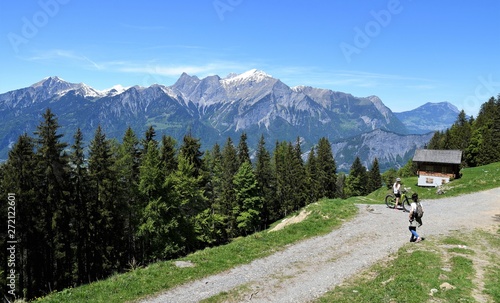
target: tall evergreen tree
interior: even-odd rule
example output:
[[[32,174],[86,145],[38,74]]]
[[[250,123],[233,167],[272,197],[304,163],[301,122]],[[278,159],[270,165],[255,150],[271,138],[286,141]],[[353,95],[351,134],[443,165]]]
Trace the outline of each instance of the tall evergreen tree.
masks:
[[[70,218],[72,214],[72,207],[68,193],[69,166],[64,151],[67,144],[60,141],[63,135],[58,133],[59,125],[57,119],[49,108],[43,113],[42,120],[35,133],[37,167],[36,174],[38,196],[37,201],[42,204],[40,208],[43,218],[44,243],[40,248],[43,253],[43,273],[48,289],[61,289],[71,285],[72,259]]]
[[[367,193],[370,193],[382,187],[382,178],[380,172],[378,160],[377,158],[374,158],[371,168],[368,174]]]
[[[160,157],[162,170],[165,172],[165,175],[168,175],[172,173],[177,169],[176,140],[170,136],[162,135],[162,141],[160,152]]]
[[[316,156],[314,146],[308,155],[307,161],[305,166],[306,172],[305,176],[306,180],[306,183],[308,190],[307,202],[310,203],[316,202],[320,197],[320,191],[318,179],[318,168]]]
[[[236,218],[233,211],[235,207],[235,196],[233,180],[234,176],[239,169],[237,157],[237,152],[230,137],[229,137],[226,142],[222,151],[222,168],[221,189],[220,204],[223,214],[227,218],[226,233],[231,238],[237,236],[237,229]]]
[[[209,181],[205,186],[205,196],[209,205],[206,209],[197,216],[195,228],[198,239],[200,242],[206,245],[213,245],[225,243],[228,239],[226,232],[226,222],[227,218],[224,214],[221,198],[222,196],[222,179],[223,175],[222,162],[222,155],[220,150],[220,146],[216,143],[210,151],[205,152],[203,161],[206,167]]]
[[[153,142],[155,146],[157,146],[157,142],[155,138],[156,136],[156,132],[153,126],[151,124],[146,131],[143,138],[141,143],[142,145],[142,149],[141,153],[144,154],[146,154],[150,142]]]
[[[203,161],[202,159],[203,153],[201,150],[201,145],[200,140],[195,138],[190,135],[192,134],[188,134],[183,137],[183,143],[179,151],[179,156],[184,157],[187,161],[193,165],[195,172],[195,177],[198,177],[199,175],[203,175]]]
[[[293,185],[292,178],[293,148],[289,142],[277,142],[273,157],[274,157],[274,162],[276,177],[276,197],[279,207],[279,218],[286,216],[294,210],[294,197],[295,193]]]
[[[44,279],[44,251],[39,249],[44,246],[44,229],[42,211],[42,205],[37,202],[37,180],[35,176],[36,161],[34,151],[33,139],[26,134],[22,134],[9,152],[8,159],[2,167],[3,174],[2,183],[2,191],[1,196],[7,198],[8,193],[15,193],[16,209],[16,238],[18,242],[18,287],[16,296],[30,299],[42,293],[46,286]],[[0,246],[1,250],[0,255],[6,260],[5,254],[6,250],[6,241],[1,241]],[[2,215],[8,213],[8,203],[2,203]],[[1,262],[0,268],[5,270],[6,262]],[[8,239],[6,233],[4,239]],[[4,222],[7,222],[6,217]]]
[[[131,127],[128,127],[125,133],[117,152],[117,158],[114,166],[118,176],[118,189],[123,206],[122,213],[124,219],[124,223],[126,242],[126,255],[127,263],[132,263],[141,259],[141,246],[137,237],[138,229],[144,206],[139,191],[139,180],[140,156],[139,141]]]
[[[367,177],[366,168],[362,164],[359,157],[356,158],[352,165],[350,169],[349,175],[346,180],[346,186],[345,191],[348,196],[361,196],[366,195],[367,191],[366,184],[367,186]]]
[[[182,232],[182,236],[184,241],[183,254],[194,250],[198,248],[198,238],[196,232],[196,227],[200,224],[195,220],[200,219],[199,215],[204,212],[204,210],[208,208],[206,196],[204,196],[203,175],[198,174],[195,167],[195,164],[182,155],[180,155],[178,169],[169,179],[167,176],[167,183],[171,183],[176,198],[179,202],[180,209],[179,228]]]
[[[256,179],[250,162],[245,161],[240,167],[233,180],[235,191],[236,207],[232,210],[235,212],[237,224],[240,234],[245,235],[256,231],[259,229],[260,221],[260,217],[263,205],[262,204],[262,199],[258,194],[257,180]]]
[[[324,137],[319,140],[317,148],[318,181],[320,186],[320,197],[335,198],[336,196],[336,164],[332,153],[331,146],[327,138]]]
[[[263,200],[263,207],[261,217],[265,228],[271,223],[277,220],[279,215],[279,206],[277,205],[276,194],[276,181],[269,151],[266,149],[264,136],[262,135],[259,141],[257,149],[255,173],[259,195]]]
[[[240,137],[240,139],[237,150],[238,162],[239,166],[246,162],[250,162],[251,163],[248,145],[247,144],[247,136],[245,132],[243,132]]]
[[[143,157],[140,168],[140,174],[139,189],[146,202],[146,205],[142,213],[142,218],[138,233],[145,243],[145,248],[146,260],[150,262],[159,259],[166,259],[178,256],[180,252],[184,250],[184,239],[182,233],[178,231],[180,216],[180,205],[179,198],[174,195],[174,191],[170,175],[166,177],[162,172],[161,167],[159,151],[155,143],[150,141],[146,151],[148,151]]]
[[[87,166],[85,159],[82,130],[78,128],[74,136],[74,143],[69,158],[71,164],[70,179],[72,195],[72,202],[75,208],[75,213],[72,222],[75,232],[74,238],[76,241],[76,249],[75,253],[76,263],[76,282],[80,284],[84,283],[87,279],[90,272],[90,266],[87,253],[90,249],[88,241],[88,237],[90,225],[88,212],[87,203],[90,198],[89,182]]]
[[[293,210],[297,210],[306,205],[306,201],[308,196],[308,190],[309,190],[306,186],[305,179],[306,171],[304,166],[304,162],[302,158],[302,151],[301,147],[300,138],[297,138],[295,145],[294,144],[291,154],[291,173],[290,180],[294,193],[292,205],[293,205]]]
[[[100,126],[97,126],[94,137],[90,143],[89,159],[88,163],[90,190],[91,188],[91,197],[88,203],[89,225],[89,250],[87,254],[91,265],[91,280],[99,279],[107,276],[120,267],[120,261],[124,262],[120,256],[123,255],[124,232],[124,223],[121,211],[123,206],[118,199],[119,195],[117,191],[118,185],[116,171],[113,170],[114,166],[114,158],[111,149],[110,141],[107,139]]]

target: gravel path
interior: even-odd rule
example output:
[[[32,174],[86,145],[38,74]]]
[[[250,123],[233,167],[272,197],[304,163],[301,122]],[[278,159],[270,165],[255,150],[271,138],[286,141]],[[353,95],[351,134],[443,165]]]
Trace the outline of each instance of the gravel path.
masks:
[[[383,205],[358,205],[360,212],[355,218],[327,235],[302,241],[272,255],[235,268],[231,270],[180,286],[165,292],[154,298],[145,299],[142,303],[189,302],[196,302],[242,285],[248,287],[243,293],[246,302],[307,302],[319,297],[346,279],[395,252],[409,240],[410,234],[408,230],[408,213],[388,209]],[[423,238],[446,234],[453,230],[470,230],[476,228],[498,227],[500,215],[500,187],[492,190],[457,197],[423,201],[425,213],[422,226],[417,231]]]

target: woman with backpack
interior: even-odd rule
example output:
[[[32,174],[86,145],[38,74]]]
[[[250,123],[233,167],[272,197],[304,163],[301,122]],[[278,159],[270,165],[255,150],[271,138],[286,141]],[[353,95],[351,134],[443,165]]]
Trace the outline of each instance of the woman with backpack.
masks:
[[[417,227],[420,227],[422,224],[423,208],[422,204],[418,201],[418,193],[413,193],[412,198],[411,209],[409,215],[409,229],[411,233],[410,243],[411,242],[420,242],[422,239],[418,234],[416,231]]]

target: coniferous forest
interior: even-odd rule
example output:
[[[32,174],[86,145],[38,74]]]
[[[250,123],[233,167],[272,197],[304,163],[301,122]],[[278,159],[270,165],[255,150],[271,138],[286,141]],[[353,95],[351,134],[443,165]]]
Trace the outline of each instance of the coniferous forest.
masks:
[[[8,160],[0,166],[0,188],[2,195],[2,222],[8,222],[9,196],[15,198],[15,208],[9,209],[15,216],[15,235],[9,239],[16,241],[16,270],[17,296],[30,299],[57,290],[92,282],[129,269],[136,264],[146,265],[152,262],[179,257],[202,248],[228,243],[231,239],[265,229],[273,222],[323,197],[331,198],[365,194],[381,186],[378,162],[374,162],[376,182],[366,182],[370,175],[357,158],[356,171],[349,178],[356,177],[351,186],[340,186],[330,144],[326,138],[322,138],[304,161],[299,139],[295,142],[276,142],[272,154],[268,149],[263,135],[251,158],[246,134],[242,133],[238,144],[229,138],[223,146],[215,145],[209,150],[202,151],[200,140],[187,133],[181,143],[168,136],[157,137],[152,126],[141,137],[128,128],[120,142],[108,138],[99,125],[89,144],[85,146],[81,131],[77,129],[72,142],[63,142],[56,116],[48,108],[32,137],[27,134],[20,136],[10,151]],[[3,241],[1,250],[2,260],[8,260],[7,242]],[[2,282],[6,282],[7,263],[3,262],[0,268]],[[3,239],[7,239],[6,228],[2,228]]]
[[[99,125],[87,147],[80,129],[75,132],[72,142],[63,142],[56,116],[48,108],[33,135],[21,135],[10,150],[8,160],[0,166],[1,215],[3,224],[0,234],[7,241],[0,242],[0,283],[8,285],[9,240],[15,242],[16,296],[30,299],[57,290],[92,282],[129,269],[137,264],[146,265],[156,261],[172,259],[203,248],[228,243],[232,239],[265,229],[272,223],[321,198],[341,198],[367,194],[381,187],[382,181],[376,158],[368,170],[357,157],[348,175],[338,174],[330,143],[326,138],[320,139],[304,161],[299,138],[296,142],[275,142],[271,152],[262,135],[257,147],[249,148],[246,134],[242,133],[238,143],[228,138],[222,147],[217,144],[203,151],[200,140],[187,133],[181,143],[166,135],[159,138],[152,126],[139,136],[128,128],[120,141],[108,138]],[[500,96],[483,104],[477,118],[467,118],[462,110],[451,129],[435,134],[427,147],[434,149],[459,149],[463,151],[463,166],[476,166],[500,161]],[[411,163],[397,174],[411,173]],[[15,233],[10,232],[6,224],[15,225]],[[1,291],[6,295],[10,289],[6,285]]]

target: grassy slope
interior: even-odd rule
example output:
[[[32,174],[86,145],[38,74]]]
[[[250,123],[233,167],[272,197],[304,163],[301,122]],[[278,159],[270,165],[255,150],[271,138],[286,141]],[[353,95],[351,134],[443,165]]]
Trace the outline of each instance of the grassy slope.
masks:
[[[365,197],[356,197],[345,200],[324,200],[306,207],[311,213],[308,218],[299,224],[292,225],[280,231],[269,233],[265,231],[243,238],[238,238],[228,245],[207,249],[197,252],[179,260],[192,262],[196,267],[179,268],[175,264],[175,260],[155,263],[144,268],[139,268],[124,274],[117,274],[105,280],[93,283],[72,289],[67,289],[37,300],[37,302],[125,302],[157,293],[183,283],[221,272],[230,268],[271,254],[281,249],[286,245],[307,238],[327,233],[340,226],[343,221],[354,216],[356,212],[355,203],[382,203],[389,190],[381,189]],[[423,199],[429,199],[452,196],[494,188],[500,186],[500,162],[482,167],[464,169],[462,178],[454,181],[444,187],[445,194],[438,196],[435,189],[418,188],[419,196]],[[414,277],[413,270],[406,260],[408,252],[400,251],[402,255],[395,261],[401,263],[397,283],[393,286],[397,292],[398,287],[407,288],[406,282]],[[487,280],[486,284],[492,293],[499,293],[498,282],[499,267],[486,273]],[[430,252],[411,252],[424,262],[432,262],[436,267],[439,262],[439,255],[434,255]],[[416,190],[417,178],[403,179],[403,184]]]

